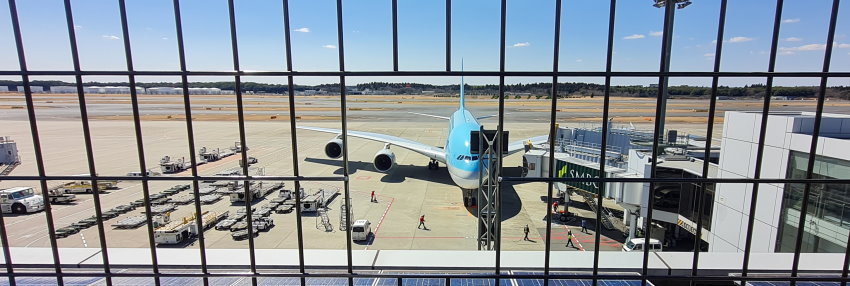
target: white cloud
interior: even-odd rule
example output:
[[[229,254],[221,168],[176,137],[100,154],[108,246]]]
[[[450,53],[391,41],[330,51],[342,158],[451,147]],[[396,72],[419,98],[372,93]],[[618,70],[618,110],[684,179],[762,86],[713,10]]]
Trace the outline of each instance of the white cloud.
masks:
[[[728,41],[731,43],[738,43],[751,41],[754,39],[752,38],[740,36],[736,36],[738,37],[733,37]]]
[[[168,37],[161,37],[162,40],[168,40]]]
[[[325,45],[321,47],[324,47],[322,48],[332,49],[336,49],[336,46],[334,45]]]
[[[783,40],[786,40],[784,41],[791,42],[798,42],[803,40],[801,38],[793,37],[789,37]]]
[[[576,59],[576,62],[580,62],[579,63],[584,61],[582,60],[584,59]]]
[[[120,37],[113,35],[102,35],[102,38],[110,40],[119,40],[120,38]]]
[[[635,39],[640,39],[645,38],[645,35],[641,34],[632,34],[634,35],[627,36],[622,39],[630,40]]]
[[[707,53],[702,56],[706,57],[714,57],[715,55],[715,53]]]
[[[83,26],[79,25],[74,25],[74,30],[80,30],[84,27]]]
[[[792,47],[779,47],[780,53],[785,55],[794,54],[793,52],[800,51],[820,51],[825,50],[826,46],[825,44],[809,44],[800,46]],[[834,43],[834,48],[850,48],[850,44],[842,43]]]
[[[520,43],[516,43],[511,46],[513,47],[527,47],[531,45],[529,42],[518,42]]]
[[[654,37],[658,37],[663,35],[663,31],[651,31],[650,30],[649,35]]]
[[[294,29],[293,31],[297,32],[308,33],[310,32],[310,29],[306,27],[301,27],[303,28]]]
[[[795,47],[792,49],[799,51],[811,51],[824,50],[826,46],[825,44],[809,44],[807,45],[806,45]]]
[[[800,19],[798,18],[795,18],[791,19],[785,19],[781,22],[786,23],[796,23],[800,22]]]
[[[780,50],[778,53],[778,55],[791,55],[796,54],[792,51],[786,50]]]

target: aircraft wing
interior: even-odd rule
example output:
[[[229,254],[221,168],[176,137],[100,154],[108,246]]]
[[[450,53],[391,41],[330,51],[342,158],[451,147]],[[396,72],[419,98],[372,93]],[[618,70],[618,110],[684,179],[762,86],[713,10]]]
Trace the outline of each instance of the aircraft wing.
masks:
[[[436,160],[442,163],[446,162],[445,150],[442,148],[429,145],[394,136],[376,133],[349,130],[346,135],[350,136],[375,141],[386,143],[404,148],[415,152]],[[303,126],[297,126],[297,128],[307,130],[337,134],[342,134],[341,130],[337,129]],[[519,149],[522,149],[521,144]]]
[[[548,142],[549,135],[543,135],[513,142],[508,145],[508,152],[504,155],[508,155],[524,150],[524,144],[530,141],[533,145],[542,144]]]

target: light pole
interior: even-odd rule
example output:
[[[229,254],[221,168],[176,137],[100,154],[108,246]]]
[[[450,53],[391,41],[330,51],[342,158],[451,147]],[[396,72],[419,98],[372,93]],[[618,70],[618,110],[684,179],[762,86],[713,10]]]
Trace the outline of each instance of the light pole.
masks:
[[[669,10],[669,17],[665,19],[668,21],[664,25],[662,40],[663,38],[662,47],[661,63],[660,72],[667,73],[670,69],[670,64],[674,17],[676,9],[682,9],[692,4],[691,0],[653,0],[653,6],[657,8],[664,8]],[[654,139],[665,138],[664,131],[668,93],[669,77],[666,75],[661,75],[659,82],[659,92],[658,96],[662,97],[660,104],[657,108],[660,109],[659,117],[655,120],[660,120],[659,131],[662,135]]]

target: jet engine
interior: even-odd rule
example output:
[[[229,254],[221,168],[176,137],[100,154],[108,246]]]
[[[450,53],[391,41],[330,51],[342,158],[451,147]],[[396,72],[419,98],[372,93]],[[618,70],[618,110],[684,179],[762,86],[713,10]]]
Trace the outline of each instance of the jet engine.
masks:
[[[386,173],[392,169],[396,165],[394,153],[389,149],[389,144],[387,144],[384,149],[382,149],[376,153],[373,162],[374,167],[377,171]]]
[[[340,158],[342,155],[343,145],[344,147],[343,142],[340,138],[336,138],[331,140],[325,145],[324,151],[326,155],[330,158],[335,159]]]

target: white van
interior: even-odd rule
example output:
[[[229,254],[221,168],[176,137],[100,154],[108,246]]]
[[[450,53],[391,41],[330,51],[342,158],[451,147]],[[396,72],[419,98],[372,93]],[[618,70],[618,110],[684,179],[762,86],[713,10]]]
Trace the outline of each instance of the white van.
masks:
[[[369,236],[371,232],[371,223],[367,220],[358,220],[353,223],[351,236],[353,241],[363,241],[368,240]]]
[[[627,252],[635,251],[640,252],[644,251],[644,245],[647,239],[643,238],[635,238],[626,242],[622,247],[622,251]],[[650,250],[648,251],[654,252],[658,252],[662,251],[662,245],[659,240],[655,239],[650,239]]]
[[[36,212],[44,209],[44,201],[41,195],[36,195],[31,187],[16,187],[0,191],[0,208],[3,213],[13,213],[20,214]]]

